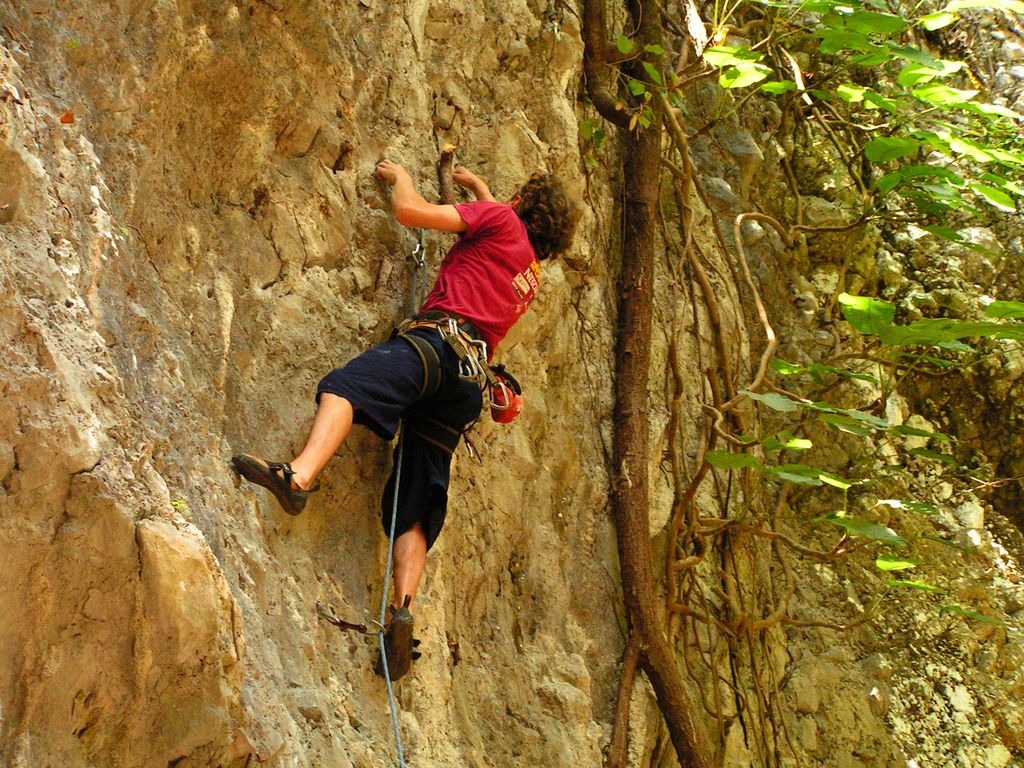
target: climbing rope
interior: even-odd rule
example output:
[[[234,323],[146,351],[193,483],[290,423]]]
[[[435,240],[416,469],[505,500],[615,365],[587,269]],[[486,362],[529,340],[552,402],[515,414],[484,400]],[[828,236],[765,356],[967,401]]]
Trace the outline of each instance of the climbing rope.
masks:
[[[379,621],[356,624],[339,620],[332,610],[317,602],[317,611],[320,616],[341,629],[369,634],[377,634],[382,668],[385,681],[396,746],[399,768],[406,768],[393,689],[388,666],[385,641],[387,600],[392,569],[399,493],[403,460],[405,427],[404,419],[399,433],[396,455],[394,491],[389,536],[389,542],[379,616]],[[410,314],[414,314],[425,298],[427,290],[427,267],[423,243],[424,237],[422,228],[419,232],[417,243],[412,253],[413,271]]]
[[[397,713],[386,655],[384,624],[393,558],[399,487],[402,465],[405,429],[403,425],[400,432],[397,453],[395,483],[389,537],[389,546],[380,609],[378,638],[381,662],[383,670],[395,738],[399,768],[405,768],[405,764]]]
[[[405,768],[405,764],[395,700],[386,655],[384,623],[386,617],[387,601],[392,567],[398,504],[404,448],[405,425],[403,420],[399,435],[397,450],[394,491],[389,536],[389,543],[378,623],[378,640],[394,733],[399,767]],[[427,267],[423,242],[424,238],[423,230],[419,229],[418,240],[412,254],[413,272],[410,302],[411,306],[410,314],[415,313],[425,297],[427,290]]]

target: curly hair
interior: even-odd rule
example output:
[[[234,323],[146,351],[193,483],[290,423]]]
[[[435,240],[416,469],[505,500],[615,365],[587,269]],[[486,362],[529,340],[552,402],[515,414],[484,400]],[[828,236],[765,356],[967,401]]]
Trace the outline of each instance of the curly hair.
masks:
[[[575,211],[561,182],[551,174],[533,173],[516,194],[520,199],[515,211],[526,227],[529,239],[539,260],[557,256],[569,248],[573,238],[576,222]]]

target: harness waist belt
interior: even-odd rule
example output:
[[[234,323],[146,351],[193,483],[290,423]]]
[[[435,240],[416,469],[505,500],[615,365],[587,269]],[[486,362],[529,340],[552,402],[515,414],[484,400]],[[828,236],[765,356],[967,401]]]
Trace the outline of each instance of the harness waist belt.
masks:
[[[493,375],[487,364],[487,348],[472,323],[464,318],[439,311],[432,310],[418,315],[403,322],[398,329],[398,334],[403,335],[416,328],[430,328],[437,331],[441,337],[455,352],[459,360],[459,372],[461,378],[476,381],[482,389],[486,383],[492,383]]]
[[[413,316],[412,321],[416,322],[421,321],[438,321],[447,324],[449,319],[454,320],[459,331],[465,334],[475,341],[481,341],[482,337],[473,323],[465,317],[449,313],[442,310],[426,310]]]

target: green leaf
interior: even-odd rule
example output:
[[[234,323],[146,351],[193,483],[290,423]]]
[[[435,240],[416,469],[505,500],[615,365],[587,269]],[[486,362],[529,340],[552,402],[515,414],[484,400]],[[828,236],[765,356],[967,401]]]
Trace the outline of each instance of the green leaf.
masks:
[[[817,486],[824,483],[845,490],[855,485],[859,481],[847,480],[819,468],[797,463],[791,463],[766,467],[767,471],[791,482]]]
[[[841,490],[846,490],[856,484],[855,482],[848,482],[837,476],[826,472],[821,472],[819,475],[819,479],[824,483],[840,489]]]
[[[756,393],[741,389],[740,393],[767,406],[773,410],[781,412],[792,412],[798,409],[799,403],[791,399],[777,393]]]
[[[877,187],[883,194],[903,183],[911,183],[919,179],[932,178],[940,178],[948,181],[955,186],[963,185],[963,179],[948,169],[930,166],[915,165],[913,166],[906,166],[882,177],[877,183]]]
[[[868,436],[872,434],[873,430],[851,418],[844,415],[831,413],[826,413],[819,416],[819,420],[843,432],[860,436]]]
[[[745,87],[761,81],[773,73],[771,68],[765,65],[752,62],[745,62],[723,70],[718,79],[719,85],[725,88],[730,89]]]
[[[948,227],[937,225],[924,226],[925,230],[943,239],[954,242],[963,242],[964,238],[961,233]]]
[[[910,88],[921,82],[928,82],[937,77],[945,77],[953,74],[963,69],[965,63],[955,61],[939,60],[942,66],[938,68],[928,66],[918,63],[909,64],[901,70],[897,78],[900,85],[906,88]]]
[[[1024,340],[1024,324],[1006,324],[982,321],[962,321],[946,318],[919,319],[906,326],[892,326],[883,330],[879,335],[882,343],[894,346],[934,345],[940,342],[972,337],[985,337],[1020,340]]]
[[[616,39],[616,45],[618,49],[623,55],[627,55],[633,52],[635,48],[635,45],[633,41],[624,35],[619,35]]]
[[[985,309],[985,315],[989,317],[998,318],[1024,319],[1024,302],[1012,301],[994,301]]]
[[[733,453],[726,451],[709,450],[705,454],[705,460],[712,466],[720,469],[733,470],[743,469],[748,467],[761,468],[761,464],[755,457],[742,453]]]
[[[648,62],[642,62],[642,65],[645,71],[655,84],[659,85],[663,85],[662,75],[654,65]]]
[[[641,96],[646,92],[646,88],[644,84],[637,80],[628,80],[627,86],[631,94],[635,96]]]
[[[975,351],[972,347],[959,341],[944,341],[936,343],[936,347],[946,350],[969,353]],[[941,367],[949,367],[953,365],[950,361],[934,358],[926,355],[925,359]]]
[[[939,107],[958,106],[980,93],[976,90],[962,90],[939,84],[929,84],[912,90],[911,92],[914,97],[926,103]]]
[[[869,89],[865,87],[847,83],[838,85],[835,92],[845,101],[849,103],[859,103],[863,101],[864,95]]]
[[[906,541],[889,527],[851,518],[839,513],[834,513],[822,519],[843,528],[852,536],[862,536],[868,539],[883,542],[898,547],[906,547]]]
[[[764,446],[766,451],[787,450],[807,450],[813,447],[813,443],[808,439],[796,437],[788,432],[784,432],[777,436],[768,438],[764,441]]]
[[[990,183],[1003,190],[1019,196],[1024,196],[1024,185],[1014,182],[992,173],[984,173],[978,178],[982,181]]]
[[[846,369],[826,365],[818,363],[812,363],[807,366],[801,366],[776,358],[769,363],[771,368],[784,376],[809,373],[815,382],[822,383],[825,373],[874,383],[878,383],[877,378],[871,375],[860,373]]]
[[[956,604],[952,604],[941,607],[940,614],[947,613],[953,613],[985,623],[1000,626],[1005,626],[1005,622],[1001,620],[990,617]]]
[[[706,49],[702,54],[704,59],[713,66],[720,67],[734,66],[742,63],[759,61],[763,58],[761,54],[755,52],[746,47],[720,46],[713,46]]]
[[[876,566],[881,570],[889,572],[911,569],[921,564],[921,561],[913,558],[906,558],[890,554],[882,554],[877,557],[875,561]]]
[[[838,298],[843,316],[856,330],[866,334],[875,335],[892,326],[895,316],[895,304],[867,297],[841,293]]]
[[[958,18],[956,14],[942,11],[925,15],[919,18],[918,21],[926,30],[931,31],[943,28],[954,22]]]
[[[886,580],[887,585],[895,587],[904,587],[934,593],[944,594],[946,590],[918,581],[906,580],[902,580],[890,578]]]
[[[866,144],[864,150],[866,157],[873,162],[887,162],[916,152],[920,145],[916,140],[907,138],[888,137],[873,139]]]
[[[791,375],[805,373],[807,370],[807,367],[788,362],[779,358],[773,358],[769,364],[772,369],[784,375]]]
[[[664,55],[665,51],[660,45],[645,45],[644,48],[645,51],[654,55],[659,56]]]
[[[864,94],[865,108],[869,110],[876,108],[881,108],[893,114],[899,114],[902,102],[889,98],[885,97],[878,93],[873,91],[869,91]]]
[[[949,147],[954,153],[965,155],[981,163],[993,162],[997,158],[988,148],[981,144],[972,140],[960,137],[952,137],[949,142]]]
[[[1012,198],[1002,190],[975,182],[970,182],[969,185],[974,191],[991,205],[1000,210],[1008,212],[1016,212],[1016,207]]]
[[[879,47],[876,51],[867,52],[851,58],[850,63],[857,66],[870,67],[878,66],[889,61],[890,57],[890,53],[887,49]]]
[[[868,11],[858,11],[843,18],[847,29],[864,34],[892,35],[901,31],[907,27],[908,23],[898,16],[886,13],[876,13]]]
[[[759,88],[762,92],[768,93],[772,95],[778,95],[789,91],[793,91],[797,89],[796,83],[788,80],[782,80],[762,84]]]
[[[937,68],[941,67],[940,60],[921,49],[913,46],[903,46],[891,40],[885,40],[881,42],[897,57],[910,62],[921,64],[925,66]]]
[[[915,448],[908,451],[913,455],[939,461],[947,465],[956,466],[957,462],[953,457],[933,450],[922,448]]]
[[[926,430],[905,425],[893,426],[889,431],[894,434],[910,436],[925,437],[945,441],[949,441],[953,438],[945,434],[936,432],[931,432]]]
[[[1018,121],[1024,119],[1023,115],[1001,105],[975,102],[971,101],[957,106],[960,108],[985,117],[999,118],[1000,117]]]
[[[853,31],[834,30],[821,30],[817,32],[821,40],[819,51],[825,54],[834,54],[846,49],[863,53],[874,53],[878,51],[878,47],[864,34]]]

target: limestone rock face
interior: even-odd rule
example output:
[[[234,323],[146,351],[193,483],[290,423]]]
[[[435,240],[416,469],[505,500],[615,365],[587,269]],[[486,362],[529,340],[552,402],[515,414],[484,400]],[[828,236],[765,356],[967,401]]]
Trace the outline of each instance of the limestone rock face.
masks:
[[[0,392],[0,656],[0,764],[14,766],[388,765],[394,750],[383,687],[373,675],[374,645],[317,620],[318,599],[354,621],[379,604],[385,541],[376,518],[389,460],[387,446],[359,429],[325,474],[324,487],[301,518],[289,519],[262,490],[238,484],[225,462],[238,449],[287,460],[310,426],[318,377],[386,335],[407,310],[412,234],[396,224],[371,170],[382,156],[403,162],[431,198],[437,149],[450,140],[460,145],[459,158],[506,196],[533,170],[561,171],[578,192],[575,95],[582,44],[573,14],[547,14],[533,3],[164,3],[157,0],[111,5],[43,0],[0,7]],[[606,510],[599,424],[607,410],[607,386],[582,400],[571,393],[587,386],[580,356],[596,348],[590,370],[603,382],[608,336],[602,331],[581,341],[564,270],[548,269],[537,305],[504,344],[500,354],[527,386],[528,408],[513,428],[481,425],[475,439],[487,459],[482,468],[458,456],[447,529],[432,554],[416,614],[424,658],[397,688],[407,755],[417,766],[597,764],[622,640],[611,616],[616,592],[600,563],[613,557],[614,541]],[[601,278],[577,292],[576,305],[593,318],[606,299]],[[433,269],[451,239],[427,236]]]
[[[352,622],[377,616],[386,556],[378,503],[391,461],[389,447],[358,427],[326,470],[305,514],[289,518],[265,491],[237,480],[226,463],[238,451],[286,461],[300,448],[313,416],[320,376],[387,336],[409,309],[414,234],[396,224],[372,169],[382,157],[402,162],[431,199],[437,151],[449,141],[501,199],[534,170],[558,172],[580,202],[581,221],[572,253],[544,267],[539,298],[502,344],[498,356],[525,386],[525,409],[511,427],[482,421],[473,433],[484,463],[456,454],[446,528],[431,553],[414,612],[422,657],[395,689],[406,759],[418,768],[600,766],[610,733],[624,634],[609,490],[616,240],[616,153],[578,138],[581,42],[578,7],[530,0],[305,1],[30,0],[0,5],[0,659],[0,766],[374,768],[396,764],[386,691],[374,673],[375,643],[318,619],[318,601]],[[709,625],[676,646],[697,711],[716,712],[720,764],[758,767],[762,748],[783,745],[779,764],[904,766],[914,754],[922,764],[1014,765],[1023,748],[1024,646],[1015,630],[937,613],[930,594],[907,597],[882,624],[836,633],[875,601],[878,578],[866,547],[857,559],[803,563],[789,592],[764,559],[736,567],[745,596],[774,606],[782,593],[799,622],[766,630],[749,658],[737,625]],[[694,139],[691,242],[700,259],[687,266],[670,230],[655,268],[656,324],[651,375],[650,537],[660,573],[676,494],[665,438],[678,408],[681,462],[694,471],[704,451],[709,382],[720,337],[737,382],[750,378],[764,335],[736,260],[732,220],[740,211],[775,210],[790,192],[778,158],[794,152],[779,106],[756,98],[731,117],[714,82],[701,81],[686,96],[694,120],[712,116],[722,124]],[[784,248],[776,230],[751,220],[740,231],[751,273],[780,338],[779,356],[802,364],[842,359],[844,332],[831,299],[842,290],[880,290],[917,312],[967,307],[970,285],[1011,269],[1020,235],[998,257],[954,252],[965,279],[955,286],[915,284],[935,254],[904,231],[887,240],[872,225]],[[934,555],[965,606],[986,594],[1020,625],[1024,595],[1019,566],[989,531],[999,516],[950,476],[920,476],[958,554]],[[630,705],[629,765],[672,766],[651,688],[640,675]],[[1024,378],[1019,349],[1006,347],[991,389],[1009,404]],[[720,563],[708,556],[699,572],[711,612],[729,613]],[[898,423],[955,431],[911,415],[903,394],[864,389]],[[808,194],[804,221],[825,226],[844,221],[843,201]],[[826,187],[835,164],[808,151],[794,167]],[[723,515],[722,484],[693,498],[703,518]],[[858,456],[832,434],[816,455],[842,466]],[[428,232],[424,247],[433,272],[452,239]],[[977,229],[971,242],[991,243],[995,230]],[[1014,67],[1000,67],[1021,99]],[[816,521],[832,508],[789,515]],[[833,546],[819,524],[815,548]],[[752,690],[749,674],[778,688]]]

